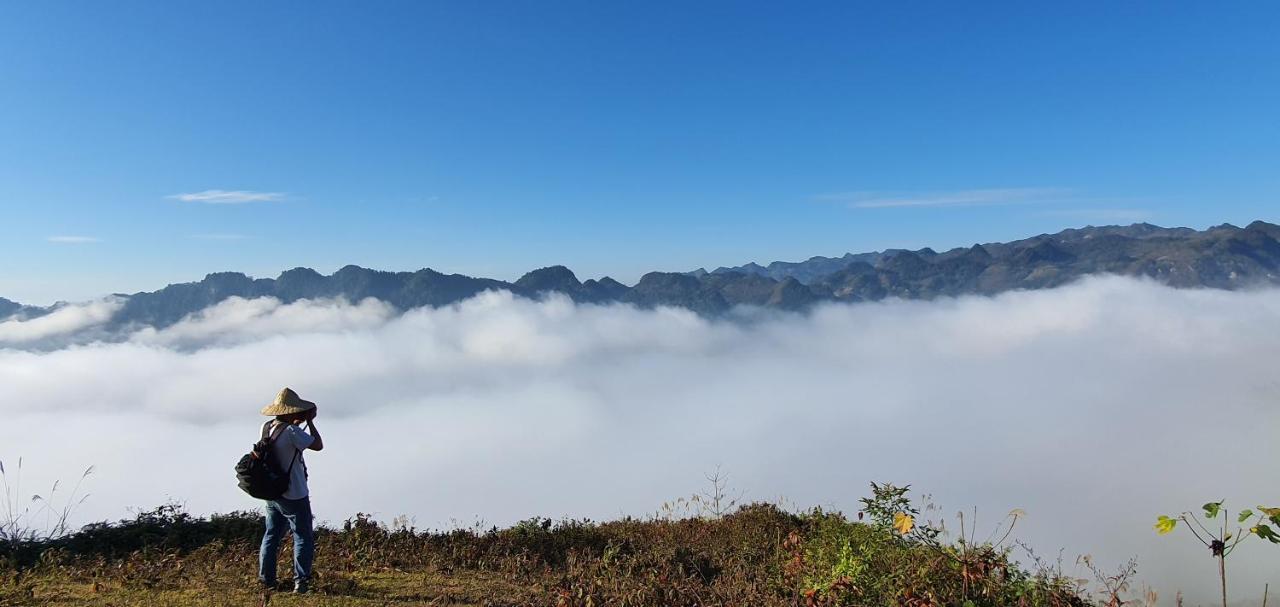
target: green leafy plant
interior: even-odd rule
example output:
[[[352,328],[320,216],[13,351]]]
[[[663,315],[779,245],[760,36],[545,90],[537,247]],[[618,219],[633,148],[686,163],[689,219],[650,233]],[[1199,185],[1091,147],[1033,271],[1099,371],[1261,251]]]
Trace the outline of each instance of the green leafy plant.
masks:
[[[919,510],[912,505],[911,501],[907,496],[910,490],[910,485],[902,486],[897,486],[890,483],[882,483],[871,482],[872,495],[859,499],[863,506],[859,516],[860,521],[864,515],[869,519],[871,525],[881,530],[889,530],[894,528],[896,518],[899,523],[904,515],[914,518],[919,516]]]
[[[1175,516],[1162,515],[1158,517],[1154,527],[1158,534],[1164,535],[1173,532],[1180,522],[1207,548],[1218,562],[1223,606],[1227,606],[1226,558],[1243,542],[1253,536],[1280,545],[1280,535],[1276,534],[1280,526],[1280,508],[1257,506],[1257,511],[1246,509],[1238,513],[1234,524],[1230,522],[1229,512],[1224,506],[1224,501],[1204,503],[1201,515],[1190,512],[1184,512]],[[1210,530],[1216,524],[1217,530]]]

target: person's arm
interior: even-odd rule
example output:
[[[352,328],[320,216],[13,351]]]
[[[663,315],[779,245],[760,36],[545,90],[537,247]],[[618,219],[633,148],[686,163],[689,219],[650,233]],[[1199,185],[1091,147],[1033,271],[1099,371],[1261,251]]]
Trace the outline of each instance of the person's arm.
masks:
[[[311,450],[320,451],[323,449],[324,445],[322,438],[315,424],[314,417],[313,417],[307,421],[308,427],[308,432],[313,439],[312,443],[307,448]]]

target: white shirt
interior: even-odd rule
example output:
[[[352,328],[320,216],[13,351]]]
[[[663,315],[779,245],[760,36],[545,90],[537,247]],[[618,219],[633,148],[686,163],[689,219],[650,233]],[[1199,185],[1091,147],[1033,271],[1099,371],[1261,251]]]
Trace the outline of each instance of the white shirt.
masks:
[[[280,467],[281,472],[289,471],[290,479],[289,486],[281,498],[292,500],[302,499],[309,496],[306,467],[302,453],[316,440],[298,426],[272,420],[264,426],[264,435],[269,436],[276,431],[277,426],[282,424],[286,427],[280,433],[271,446],[275,460]]]

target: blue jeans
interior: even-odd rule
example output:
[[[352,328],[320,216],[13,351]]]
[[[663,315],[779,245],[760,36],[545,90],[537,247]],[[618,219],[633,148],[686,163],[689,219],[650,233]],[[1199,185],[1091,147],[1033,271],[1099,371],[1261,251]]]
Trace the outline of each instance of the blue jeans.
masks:
[[[309,497],[305,497],[297,500],[281,499],[267,501],[265,508],[266,527],[260,548],[259,569],[259,581],[265,585],[276,586],[277,561],[278,549],[287,529],[292,532],[294,539],[294,576],[295,582],[307,583],[311,576],[314,547],[313,520]]]

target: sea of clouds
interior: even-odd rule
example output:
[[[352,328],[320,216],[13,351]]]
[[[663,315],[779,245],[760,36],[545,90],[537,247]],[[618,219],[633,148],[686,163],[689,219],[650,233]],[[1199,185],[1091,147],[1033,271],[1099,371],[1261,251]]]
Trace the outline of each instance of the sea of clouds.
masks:
[[[46,317],[0,323],[0,457],[9,465],[24,455],[27,488],[72,480],[89,464],[97,467],[83,488],[92,495],[75,513],[78,522],[125,517],[129,511],[177,499],[197,514],[255,508],[260,504],[236,490],[231,466],[256,438],[261,408],[286,384],[317,404],[326,450],[308,455],[314,509],[320,519],[335,522],[359,512],[412,516],[420,527],[509,523],[535,515],[604,518],[655,513],[663,502],[704,489],[703,475],[721,465],[748,500],[785,500],[796,507],[831,506],[854,512],[872,480],[908,484],[940,505],[946,516],[976,507],[982,536],[1013,507],[1028,511],[1014,534],[1051,558],[1061,551],[1068,570],[1086,552],[1109,568],[1137,555],[1141,578],[1169,598],[1179,588],[1193,601],[1214,596],[1217,565],[1191,535],[1155,536],[1154,517],[1226,498],[1228,506],[1280,505],[1280,407],[1280,291],[1175,290],[1144,281],[1104,276],[1052,290],[930,301],[823,305],[805,314],[742,310],[729,319],[709,320],[680,309],[575,304],[562,296],[533,301],[494,291],[446,308],[399,312],[380,302],[227,300],[175,325],[77,345],[120,306],[114,299],[67,307]],[[1263,581],[1280,582],[1280,548],[1255,542],[1232,555],[1231,582],[1235,596],[1260,595]]]

